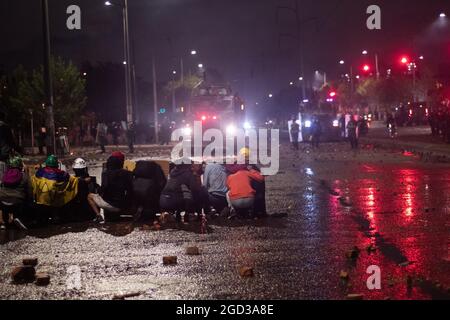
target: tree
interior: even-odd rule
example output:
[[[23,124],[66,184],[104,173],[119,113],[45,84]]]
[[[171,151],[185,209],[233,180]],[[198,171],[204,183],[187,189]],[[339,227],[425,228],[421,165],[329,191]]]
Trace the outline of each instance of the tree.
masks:
[[[20,85],[28,79],[28,74],[22,65],[19,65],[10,75],[6,75],[0,78],[0,101],[1,105],[6,106],[7,119],[13,128],[17,129],[25,126],[29,118],[30,110],[25,108],[17,99]]]
[[[71,126],[79,117],[86,104],[85,81],[81,76],[80,72],[71,62],[67,63],[61,58],[56,59],[52,58],[50,64],[50,70],[53,81],[54,99],[55,126]],[[36,119],[43,121],[47,115],[43,106],[45,99],[45,95],[43,71],[43,67],[41,66],[32,72],[30,77],[21,80],[18,85],[17,95],[11,97],[12,106],[19,110],[33,110]]]

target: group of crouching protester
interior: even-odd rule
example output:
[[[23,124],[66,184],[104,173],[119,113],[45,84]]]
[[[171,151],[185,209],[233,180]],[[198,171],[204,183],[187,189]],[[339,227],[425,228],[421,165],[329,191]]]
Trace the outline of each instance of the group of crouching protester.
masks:
[[[160,213],[169,213],[174,215],[177,221],[187,223],[191,220],[200,219],[205,215],[217,216],[221,215],[230,219],[237,217],[257,218],[266,215],[265,196],[265,181],[256,165],[245,164],[195,163],[188,159],[181,159],[170,164],[168,178],[161,166],[156,161],[137,161],[132,170],[125,166],[125,156],[120,152],[113,152],[103,166],[100,186],[97,182],[96,177],[90,176],[87,162],[81,158],[76,159],[72,165],[73,175],[66,172],[56,156],[51,155],[33,172],[32,168],[25,166],[20,156],[12,156],[7,160],[0,187],[0,229],[12,227],[25,229],[53,224],[94,220],[102,225],[105,221],[117,221],[123,215],[133,215],[133,221],[142,222],[156,218]]]

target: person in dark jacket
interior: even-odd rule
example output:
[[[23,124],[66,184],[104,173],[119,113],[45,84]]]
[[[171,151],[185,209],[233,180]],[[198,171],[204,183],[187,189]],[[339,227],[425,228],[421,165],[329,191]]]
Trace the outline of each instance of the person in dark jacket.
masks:
[[[311,142],[312,148],[319,148],[320,138],[320,137],[322,133],[322,127],[320,121],[316,116],[312,123],[311,130],[312,137],[311,138]]]
[[[171,171],[169,175],[169,178],[160,196],[160,209],[169,212],[176,212],[178,221],[181,217],[180,213],[184,211],[187,214],[194,214],[196,206],[201,205],[202,193],[203,190],[200,182],[194,174],[192,169],[192,165],[189,160],[179,161]]]
[[[352,116],[352,117],[348,124],[347,125],[348,137],[351,145],[351,149],[354,150],[358,149],[358,128],[357,123],[354,118],[354,116]]]
[[[162,190],[163,190],[167,180],[161,167],[156,163],[152,161],[138,161],[133,173],[134,177],[133,182],[133,205],[137,207],[136,220],[153,216],[159,211],[159,201]]]
[[[107,161],[106,165],[106,169],[102,174],[102,182],[100,190],[100,194],[96,194],[90,193],[88,196],[88,201],[91,207],[94,211],[96,215],[96,221],[103,224],[105,220],[104,210],[111,213],[118,213],[130,207],[130,203],[132,198],[132,173],[124,169],[123,168],[124,163],[122,159],[114,156],[110,156]]]

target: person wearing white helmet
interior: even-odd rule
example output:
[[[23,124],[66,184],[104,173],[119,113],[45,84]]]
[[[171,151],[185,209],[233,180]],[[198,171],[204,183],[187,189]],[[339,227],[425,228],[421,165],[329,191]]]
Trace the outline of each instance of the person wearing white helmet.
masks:
[[[89,175],[86,161],[85,160],[81,158],[77,158],[74,162],[73,165],[73,169],[76,177],[79,178],[84,178],[89,177]]]
[[[94,217],[94,213],[90,207],[88,200],[88,194],[98,194],[99,186],[96,181],[96,177],[90,176],[89,174],[88,167],[86,161],[82,158],[77,158],[74,162],[72,167],[75,175],[79,180],[77,199],[77,208],[81,210],[75,210],[78,212],[76,215],[79,219],[83,220],[84,218],[88,219],[92,219]]]

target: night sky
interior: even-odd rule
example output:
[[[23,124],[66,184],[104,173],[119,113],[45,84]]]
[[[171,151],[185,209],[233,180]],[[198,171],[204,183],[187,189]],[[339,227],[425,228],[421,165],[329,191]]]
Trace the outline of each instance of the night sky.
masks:
[[[279,35],[289,33],[295,35],[296,28],[293,16],[287,11],[280,11],[280,18],[277,23],[277,6],[292,6],[293,1],[285,0],[129,0],[130,27],[135,55],[135,62],[137,75],[151,82],[151,55],[156,55],[158,76],[162,82],[170,78],[172,70],[178,70],[179,57],[183,55],[186,62],[186,70],[194,70],[200,62],[221,72],[237,91],[250,102],[254,102],[271,92],[277,92],[299,76],[298,51],[294,40],[287,38],[280,39]],[[450,15],[450,0],[388,0],[384,1],[348,0],[299,0],[302,19],[318,18],[314,21],[303,25],[306,77],[312,76],[314,70],[324,70],[332,76],[341,71],[338,62],[341,58],[349,62],[360,63],[362,49],[379,53],[382,67],[386,67],[395,62],[396,56],[403,53],[423,55],[435,65],[450,59],[450,34],[441,30],[438,20],[439,13],[445,11]],[[49,0],[53,54],[62,56],[80,65],[84,61],[104,61],[121,62],[123,58],[121,11],[117,8],[105,7],[102,0]],[[32,68],[42,61],[40,0],[1,0],[0,5],[1,36],[0,65],[4,69],[9,70],[20,63]],[[366,8],[371,4],[378,4],[382,10],[382,31],[369,31],[366,27]],[[67,17],[66,8],[72,4],[80,5],[82,12],[82,31],[69,31],[65,25]],[[199,53],[195,59],[188,54],[191,49],[197,49]]]

